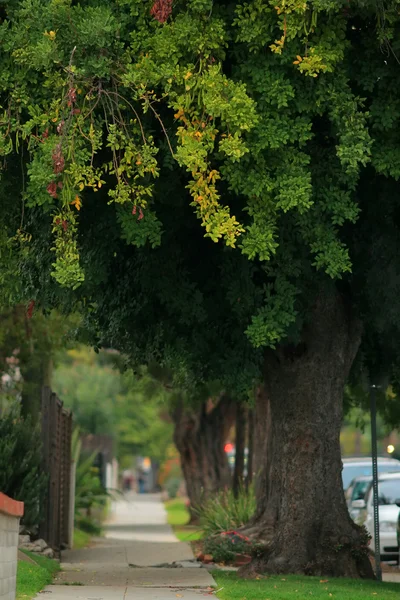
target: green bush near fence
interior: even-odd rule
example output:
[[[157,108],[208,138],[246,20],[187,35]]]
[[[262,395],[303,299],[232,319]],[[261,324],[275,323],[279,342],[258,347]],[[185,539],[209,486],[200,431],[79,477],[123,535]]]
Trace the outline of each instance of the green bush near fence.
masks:
[[[73,431],[71,443],[71,455],[72,459],[76,465],[75,488],[75,527],[80,530],[92,536],[99,536],[102,532],[100,520],[95,518],[94,513],[98,513],[106,509],[110,494],[102,487],[99,477],[99,470],[93,465],[98,451],[86,456],[82,451],[82,446],[80,436],[80,430],[77,426]]]
[[[42,502],[46,491],[47,477],[42,468],[42,450],[40,426],[34,426],[30,417],[25,419],[21,416],[19,404],[14,404],[3,412],[0,417],[0,491],[16,500],[24,502],[25,506],[22,522],[29,530],[35,530],[40,522]]]

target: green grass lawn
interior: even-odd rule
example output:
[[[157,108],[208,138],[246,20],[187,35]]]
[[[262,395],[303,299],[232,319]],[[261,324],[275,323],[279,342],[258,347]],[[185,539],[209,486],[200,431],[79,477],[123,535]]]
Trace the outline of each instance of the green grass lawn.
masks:
[[[24,552],[35,561],[35,564],[23,561],[18,561],[16,600],[30,600],[47,585],[51,584],[54,574],[60,570],[60,566],[58,562],[29,552]]]
[[[165,507],[167,511],[167,515],[168,523],[173,526],[185,526],[189,523],[190,519],[190,515],[185,503],[184,499],[180,498],[176,498],[165,502]]]
[[[174,526],[173,529],[175,536],[181,541],[185,542],[189,542],[196,541],[202,539],[203,535],[202,531],[199,527],[195,526]]]
[[[73,543],[73,548],[76,549],[80,549],[84,548],[88,546],[91,540],[91,535],[79,529],[74,528],[74,532]]]
[[[165,507],[167,511],[167,518],[168,522],[173,528],[175,535],[180,541],[189,542],[198,540],[202,538],[202,532],[200,527],[188,525],[190,519],[190,515],[185,503],[184,499],[176,498],[177,499],[170,500],[165,503]]]
[[[365,600],[369,599],[386,600],[400,599],[400,585],[393,583],[379,583],[370,581],[339,579],[322,579],[302,576],[279,576],[263,577],[257,580],[244,580],[239,578],[236,573],[225,573],[216,570],[213,574],[219,591],[217,597],[221,600],[292,600],[319,599],[328,600],[332,599],[343,600]]]

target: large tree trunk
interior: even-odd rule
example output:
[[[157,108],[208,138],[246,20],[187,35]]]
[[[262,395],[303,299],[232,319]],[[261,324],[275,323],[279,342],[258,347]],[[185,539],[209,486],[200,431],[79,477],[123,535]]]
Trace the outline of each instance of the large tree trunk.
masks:
[[[236,430],[235,453],[235,461],[233,479],[233,492],[236,499],[243,484],[245,461],[246,426],[247,418],[247,406],[241,402],[237,402],[236,411]]]
[[[303,573],[322,576],[374,577],[368,557],[366,540],[360,528],[351,521],[347,508],[342,487],[340,441],[343,389],[361,339],[361,326],[352,316],[339,295],[321,296],[314,306],[310,320],[303,330],[301,343],[296,346],[283,346],[267,355],[265,366],[265,389],[264,412],[270,411],[270,429],[268,435],[264,434],[265,463],[257,485],[258,507],[256,516],[252,523],[264,539],[271,540],[262,554],[254,560],[250,568],[259,572],[280,573]]]
[[[231,480],[231,475],[227,457],[224,446],[234,421],[234,415],[235,403],[224,395],[216,405],[207,402],[196,408],[185,407],[183,402],[176,406],[172,412],[172,416],[174,423],[174,438],[175,444],[180,454],[181,464],[191,508],[192,520],[196,518],[198,508],[214,492],[230,484]]]

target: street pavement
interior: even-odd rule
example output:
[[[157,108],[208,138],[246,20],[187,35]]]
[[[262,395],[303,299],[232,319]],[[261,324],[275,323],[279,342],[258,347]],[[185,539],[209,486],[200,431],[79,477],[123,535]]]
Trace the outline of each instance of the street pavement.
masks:
[[[185,600],[198,600],[203,597],[212,595],[215,583],[209,572],[192,561],[194,557],[190,545],[177,540],[167,522],[165,510],[159,495],[138,494],[129,494],[113,503],[109,520],[105,528],[105,537],[94,541],[89,549],[63,551],[61,571],[52,585],[43,590],[46,595],[51,594],[51,600],[170,600],[178,598]]]

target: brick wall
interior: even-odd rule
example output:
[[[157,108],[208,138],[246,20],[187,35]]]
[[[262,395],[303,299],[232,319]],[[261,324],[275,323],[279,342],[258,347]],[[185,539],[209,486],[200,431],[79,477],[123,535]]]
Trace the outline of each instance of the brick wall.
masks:
[[[23,515],[23,503],[14,501],[0,492],[0,600],[15,600],[18,546],[19,526],[20,517]]]

